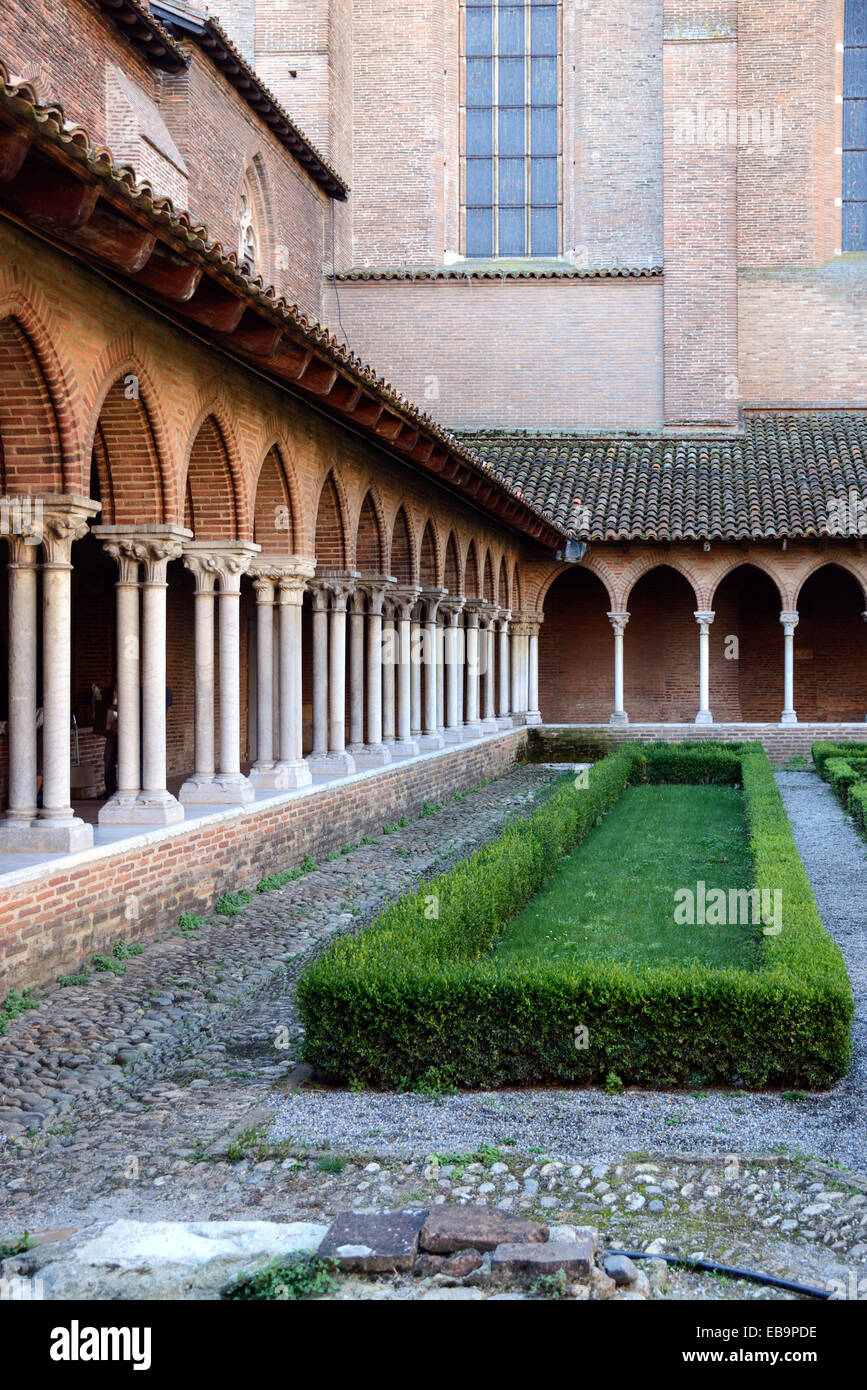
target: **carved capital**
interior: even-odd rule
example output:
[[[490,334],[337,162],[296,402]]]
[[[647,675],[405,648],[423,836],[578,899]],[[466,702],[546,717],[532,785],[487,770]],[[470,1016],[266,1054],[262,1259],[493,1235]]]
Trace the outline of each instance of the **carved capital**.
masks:
[[[622,636],[631,615],[625,611],[614,611],[607,614],[615,635]]]
[[[87,534],[89,520],[99,512],[101,505],[84,498],[58,495],[42,499],[42,529],[43,563],[48,567],[68,567],[70,563],[72,543]]]

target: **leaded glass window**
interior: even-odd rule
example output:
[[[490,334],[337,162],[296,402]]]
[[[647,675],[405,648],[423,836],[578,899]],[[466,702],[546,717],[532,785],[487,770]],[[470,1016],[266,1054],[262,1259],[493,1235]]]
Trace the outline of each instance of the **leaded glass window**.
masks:
[[[550,0],[465,0],[463,7],[463,179],[464,249],[467,257],[556,257],[560,251],[560,141],[559,4]]]
[[[846,0],[844,38],[843,131],[842,251],[867,251],[867,0]]]

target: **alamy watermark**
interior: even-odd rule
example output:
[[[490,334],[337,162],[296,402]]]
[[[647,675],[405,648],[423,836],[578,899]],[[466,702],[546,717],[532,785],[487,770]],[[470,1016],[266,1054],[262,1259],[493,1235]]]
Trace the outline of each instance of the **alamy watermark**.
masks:
[[[780,107],[759,108],[713,107],[700,99],[694,106],[680,108],[673,113],[673,143],[677,145],[690,145],[706,147],[747,147],[761,149],[767,157],[775,157],[781,153],[783,137],[783,113]]]
[[[782,929],[782,889],[739,889],[707,888],[705,881],[698,881],[694,889],[686,886],[674,891],[674,921],[676,925],[704,926],[743,925],[762,926],[764,935],[778,935]]]

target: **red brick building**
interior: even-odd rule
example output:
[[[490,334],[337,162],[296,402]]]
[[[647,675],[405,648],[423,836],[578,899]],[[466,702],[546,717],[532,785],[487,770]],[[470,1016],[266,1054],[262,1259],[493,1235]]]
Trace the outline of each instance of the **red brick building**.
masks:
[[[120,934],[140,935],[298,858],[351,840],[385,817],[510,764],[530,724],[589,725],[600,744],[625,737],[762,736],[774,755],[807,749],[819,726],[861,736],[867,711],[864,537],[867,521],[867,0],[787,0],[786,4],[636,0],[592,8],[570,0],[320,0],[226,0],[219,21],[178,0],[0,0],[0,522],[8,554],[0,585],[3,685],[0,734],[0,990],[42,977]]]

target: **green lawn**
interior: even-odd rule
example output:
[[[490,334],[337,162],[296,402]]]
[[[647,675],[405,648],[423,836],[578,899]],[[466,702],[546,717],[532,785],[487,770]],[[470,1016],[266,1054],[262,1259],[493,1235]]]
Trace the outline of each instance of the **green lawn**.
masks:
[[[714,967],[730,965],[756,969],[760,963],[759,928],[741,925],[676,925],[674,890],[704,882],[707,888],[751,888],[753,872],[741,790],[713,785],[651,785],[628,787],[608,815],[563,862],[544,887],[506,927],[494,950],[500,956],[542,956],[547,959],[609,959],[640,966],[695,960]]]

